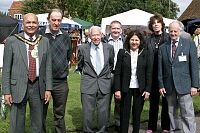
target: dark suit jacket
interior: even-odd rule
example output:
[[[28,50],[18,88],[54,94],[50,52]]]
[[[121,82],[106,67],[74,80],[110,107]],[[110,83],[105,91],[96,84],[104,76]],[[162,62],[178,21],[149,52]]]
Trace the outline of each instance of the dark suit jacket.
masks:
[[[2,81],[2,93],[3,95],[7,94],[11,94],[12,95],[12,99],[14,103],[20,103],[23,99],[25,95],[27,90],[28,80],[28,62],[27,51],[25,43],[18,39],[14,36],[12,36],[7,39],[4,50],[3,66]],[[43,36],[39,43],[38,47],[39,61],[39,82],[40,96],[43,100],[46,89],[47,90],[52,90],[52,68],[51,53],[48,39],[44,37]],[[20,32],[19,36],[24,36],[24,34]]]
[[[111,72],[113,68],[114,64],[114,50],[112,45],[108,44],[102,43],[103,44],[104,62],[104,66],[100,74],[98,76],[96,73],[96,71],[95,71],[90,58],[90,53],[91,43],[83,45],[81,45],[79,50],[78,53],[78,68],[82,75],[81,78],[81,84],[80,89],[81,87],[81,93],[89,94],[93,94],[97,92],[99,88],[103,94],[107,94],[111,92]]]
[[[129,52],[130,54],[130,50],[127,52],[126,53],[125,49],[120,49],[118,53],[117,62],[115,69],[114,84],[115,91],[129,92],[128,91],[129,87],[131,78],[131,57],[128,53]],[[151,88],[152,74],[152,66],[151,66],[149,58],[150,58],[150,55],[147,49],[144,49],[144,51],[138,57],[136,75],[137,73],[137,77],[140,91],[141,92],[145,91],[150,92]],[[139,54],[141,50],[142,49],[139,49]]]
[[[189,94],[190,92],[191,87],[195,87],[198,88],[199,73],[198,66],[197,50],[195,44],[192,40],[188,39],[185,39],[180,37],[176,51],[175,57],[173,62],[172,63],[171,52],[171,40],[170,40],[162,45],[159,49],[158,60],[158,77],[159,83],[158,81],[159,88],[165,88],[167,94],[171,94],[173,88],[175,87],[176,91],[180,94]],[[181,54],[186,55],[186,57],[187,61],[184,61],[180,62],[178,56],[179,56],[183,55]]]

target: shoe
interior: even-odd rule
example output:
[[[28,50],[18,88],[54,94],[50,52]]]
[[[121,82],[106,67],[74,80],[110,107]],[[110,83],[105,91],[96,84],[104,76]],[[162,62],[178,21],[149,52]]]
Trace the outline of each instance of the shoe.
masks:
[[[119,133],[120,131],[120,126],[115,126],[115,130]]]
[[[145,133],[153,133],[153,131],[151,130],[146,130]]]

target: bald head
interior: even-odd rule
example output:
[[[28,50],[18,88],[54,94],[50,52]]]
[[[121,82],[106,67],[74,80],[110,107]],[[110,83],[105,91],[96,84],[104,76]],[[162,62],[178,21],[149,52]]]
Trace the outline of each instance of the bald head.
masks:
[[[28,13],[24,15],[23,20],[22,26],[25,33],[31,37],[35,34],[38,28],[38,19],[36,15],[32,13]]]

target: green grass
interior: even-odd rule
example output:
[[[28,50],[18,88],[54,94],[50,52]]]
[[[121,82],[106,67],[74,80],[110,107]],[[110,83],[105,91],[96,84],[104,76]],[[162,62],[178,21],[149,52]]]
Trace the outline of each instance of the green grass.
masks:
[[[82,109],[80,97],[80,80],[81,76],[78,74],[73,72],[75,68],[73,66],[70,70],[70,73],[68,78],[69,88],[69,92],[66,110],[66,114],[65,119],[67,131],[81,131],[82,129]],[[52,99],[50,102],[46,123],[47,125],[47,133],[53,133],[53,118],[52,103]],[[7,116],[6,120],[4,120],[0,119],[0,133],[8,133],[9,131],[9,109],[7,106],[6,111],[6,116]],[[148,99],[145,103],[141,117],[141,122],[148,121],[149,102]],[[26,122],[26,132],[29,133],[30,131],[30,119],[29,115],[30,115],[28,106],[27,105]],[[193,98],[194,103],[195,111],[198,112],[200,111],[200,105],[199,107],[200,99],[198,95]],[[113,117],[113,108],[114,104],[112,102],[110,125],[113,125],[114,122]],[[95,114],[94,121],[96,127],[97,124],[97,119]],[[160,111],[159,113],[159,119],[160,117]],[[0,75],[0,79],[1,81],[1,77]]]

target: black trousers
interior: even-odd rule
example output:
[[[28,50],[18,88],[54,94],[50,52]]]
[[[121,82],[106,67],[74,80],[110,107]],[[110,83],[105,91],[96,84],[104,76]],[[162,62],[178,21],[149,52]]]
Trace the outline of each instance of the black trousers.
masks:
[[[150,97],[150,102],[149,117],[148,130],[156,131],[157,127],[158,115],[159,109],[160,95],[158,87],[153,86],[151,90]],[[161,126],[162,130],[170,130],[170,121],[168,111],[168,106],[167,101],[165,97],[162,97],[162,102],[161,119]]]
[[[127,93],[123,92],[122,93],[121,101],[120,106],[120,132],[123,133],[128,133],[129,123],[130,116],[131,102],[133,101],[132,106],[132,115],[133,133],[139,133],[140,123],[140,116],[143,108],[144,102],[144,98],[139,90],[139,88],[134,88],[133,90],[131,87]],[[133,100],[132,99],[133,96]]]

